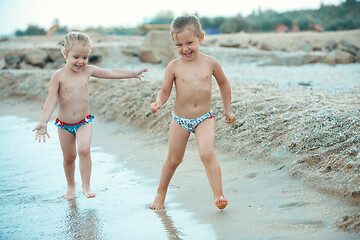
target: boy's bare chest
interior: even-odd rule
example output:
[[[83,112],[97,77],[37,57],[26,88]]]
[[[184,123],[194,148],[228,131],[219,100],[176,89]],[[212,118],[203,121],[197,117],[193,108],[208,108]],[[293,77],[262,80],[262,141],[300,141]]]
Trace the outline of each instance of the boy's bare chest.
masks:
[[[60,91],[64,94],[80,94],[88,91],[88,79],[85,77],[77,77],[79,78],[69,79],[65,79],[62,81],[61,82],[60,87]]]
[[[196,64],[192,63],[192,64],[183,65],[178,67],[175,71],[175,76],[176,80],[185,81],[196,81],[194,80],[201,81],[205,81],[209,79],[210,78],[211,80],[212,73],[212,69],[206,64],[202,63]]]
[[[202,71],[193,71],[189,72],[182,72],[176,75],[175,82],[177,84],[195,85],[204,85],[211,84],[212,78],[212,74],[210,71],[206,71],[200,72]]]

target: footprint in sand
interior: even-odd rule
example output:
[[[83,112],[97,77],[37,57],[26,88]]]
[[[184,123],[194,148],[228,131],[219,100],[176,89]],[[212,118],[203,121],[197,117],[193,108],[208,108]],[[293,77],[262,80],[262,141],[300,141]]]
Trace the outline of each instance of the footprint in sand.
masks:
[[[250,173],[245,176],[251,179],[257,177],[258,173]]]
[[[310,204],[308,203],[303,201],[300,201],[296,202],[292,202],[287,204],[281,205],[280,204],[279,208],[284,208],[299,207],[304,206]]]

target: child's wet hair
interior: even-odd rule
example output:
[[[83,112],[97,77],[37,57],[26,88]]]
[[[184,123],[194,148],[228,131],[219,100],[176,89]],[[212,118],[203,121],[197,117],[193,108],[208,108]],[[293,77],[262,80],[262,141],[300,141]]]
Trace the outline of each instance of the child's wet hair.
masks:
[[[199,19],[194,15],[183,15],[175,18],[172,22],[170,28],[170,32],[172,39],[174,39],[173,37],[174,33],[175,35],[184,30],[187,29],[192,32],[195,36],[200,37],[204,34],[204,32],[201,26]]]
[[[91,46],[92,43],[90,37],[86,34],[85,33],[72,31],[73,32],[70,32],[66,35],[64,40],[61,42],[62,50],[64,50],[67,52],[69,52],[75,44],[82,44],[85,46]]]

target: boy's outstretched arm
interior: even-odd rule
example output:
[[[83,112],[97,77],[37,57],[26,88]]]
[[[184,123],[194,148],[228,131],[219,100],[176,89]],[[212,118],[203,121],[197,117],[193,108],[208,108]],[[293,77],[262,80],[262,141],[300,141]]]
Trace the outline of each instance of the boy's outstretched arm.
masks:
[[[43,106],[43,109],[40,121],[39,122],[34,128],[32,131],[36,131],[35,134],[35,140],[41,142],[41,137],[44,143],[46,138],[45,135],[49,138],[50,138],[50,136],[47,130],[47,124],[55,108],[57,101],[59,86],[59,82],[56,76],[56,73],[54,73],[50,81],[50,83],[49,92],[46,100]]]
[[[112,69],[106,70],[108,69],[102,69],[96,66],[90,65],[88,66],[91,70],[92,71],[91,76],[98,78],[107,79],[119,79],[136,78],[143,82],[142,77],[143,77],[143,73],[148,71],[148,68],[144,68],[137,71],[132,71],[116,69]]]
[[[172,64],[170,63],[166,69],[165,74],[164,80],[161,88],[157,95],[156,100],[156,101],[150,104],[150,112],[153,114],[155,114],[161,107],[163,105],[166,103],[170,96],[173,84],[174,78],[174,76],[172,68]]]
[[[231,125],[235,123],[236,118],[231,108],[231,90],[229,82],[226,77],[223,71],[221,66],[217,60],[215,60],[213,64],[214,64],[214,77],[215,77],[220,89],[221,97],[222,95],[223,104],[225,112],[225,116],[227,124]]]

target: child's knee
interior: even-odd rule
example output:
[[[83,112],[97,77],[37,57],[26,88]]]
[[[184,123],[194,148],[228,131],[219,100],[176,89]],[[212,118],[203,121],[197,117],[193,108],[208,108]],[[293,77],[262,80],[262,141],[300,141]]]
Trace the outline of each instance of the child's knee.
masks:
[[[64,161],[68,163],[71,163],[75,161],[76,157],[76,153],[74,154],[64,154]]]
[[[173,158],[168,158],[167,160],[167,164],[172,168],[176,168],[181,164],[182,160],[183,159]]]
[[[79,147],[78,149],[78,153],[79,157],[85,157],[89,155],[90,155],[90,147]]]
[[[206,150],[208,151],[203,151],[199,152],[199,155],[202,161],[205,162],[211,161],[215,156],[215,155],[214,151],[212,151]]]

